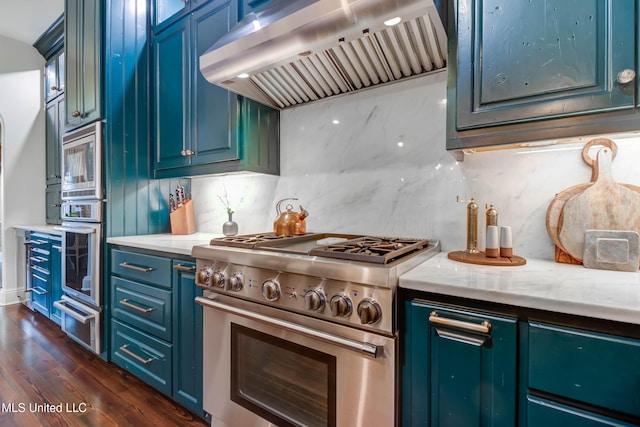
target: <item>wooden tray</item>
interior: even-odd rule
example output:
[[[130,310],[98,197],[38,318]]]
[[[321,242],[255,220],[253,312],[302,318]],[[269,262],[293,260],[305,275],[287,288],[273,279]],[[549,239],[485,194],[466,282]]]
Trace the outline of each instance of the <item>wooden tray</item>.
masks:
[[[469,253],[465,251],[454,251],[448,253],[448,258],[452,260],[471,264],[495,266],[521,266],[526,264],[526,259],[515,255],[510,258],[505,258],[501,257],[495,258],[486,257],[485,252],[473,253]]]

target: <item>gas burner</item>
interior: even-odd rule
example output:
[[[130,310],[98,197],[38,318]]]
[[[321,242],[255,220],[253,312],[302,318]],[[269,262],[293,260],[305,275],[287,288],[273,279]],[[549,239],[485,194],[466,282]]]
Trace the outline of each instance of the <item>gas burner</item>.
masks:
[[[215,246],[223,246],[253,249],[256,245],[263,244],[267,244],[270,242],[279,242],[285,240],[296,240],[304,237],[307,235],[295,236],[282,236],[271,233],[260,233],[258,234],[242,235],[225,237],[219,238],[215,238],[210,241],[210,245]]]
[[[386,264],[424,248],[429,245],[429,240],[394,238],[376,237],[364,236],[344,242],[315,248],[310,251],[309,255],[322,256],[341,259]]]

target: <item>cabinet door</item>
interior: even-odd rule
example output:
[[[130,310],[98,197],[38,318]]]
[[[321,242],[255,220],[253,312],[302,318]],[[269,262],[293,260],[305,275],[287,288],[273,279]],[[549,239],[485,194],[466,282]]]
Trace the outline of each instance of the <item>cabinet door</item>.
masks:
[[[60,184],[53,185],[47,186],[45,194],[46,212],[46,224],[61,224],[61,188]]]
[[[66,92],[65,130],[70,130],[87,123],[100,119],[102,114],[101,107],[102,97],[101,93],[102,75],[102,13],[100,0],[65,0],[65,24]]]
[[[237,128],[237,95],[207,81],[203,76],[198,67],[199,57],[203,54],[221,37],[228,32],[231,27],[237,20],[236,1],[217,1],[193,14],[191,27],[193,60],[191,62],[195,65],[191,71],[191,79],[194,89],[192,95],[193,115],[191,149],[194,153],[192,160],[192,165],[207,164],[220,161],[233,160],[238,158],[238,145],[236,132],[230,132],[232,126]]]
[[[60,184],[61,180],[61,144],[63,129],[61,125],[64,117],[64,97],[62,96],[46,104],[46,141],[46,186]]]
[[[198,414],[203,416],[202,399],[202,307],[194,302],[196,296],[202,296],[202,289],[195,286],[195,263],[175,260],[173,264],[173,280],[176,298],[174,322],[174,347],[176,351],[174,359],[173,380],[173,396],[176,401]]]
[[[62,290],[61,276],[62,266],[62,254],[61,241],[57,240],[52,240],[50,255],[50,270],[51,292],[51,299],[50,318],[58,324],[61,324],[61,313],[59,309],[53,306],[53,302],[61,300],[61,298],[64,293]]]
[[[402,413],[404,426],[426,425],[439,426],[513,426],[516,422],[516,338],[517,324],[516,319],[446,307],[415,300],[406,302],[406,334],[404,342],[404,365],[402,369],[403,393]],[[482,332],[481,328],[488,328],[488,332]]]
[[[64,92],[62,86],[64,83],[64,78],[60,79],[60,62],[64,60],[64,56],[59,54],[57,54],[48,61],[45,65],[45,101],[48,102],[52,100],[62,93]]]
[[[154,119],[155,129],[155,160],[154,165],[156,169],[172,168],[189,165],[191,160],[186,151],[189,147],[190,99],[189,94],[190,88],[189,75],[190,66],[189,51],[189,16],[185,18],[157,36],[154,41],[154,69],[155,115]]]
[[[617,74],[626,69],[634,70],[636,48],[634,27],[635,5],[633,0],[553,0],[542,2],[523,0],[504,2],[497,0],[459,0],[457,12],[457,117],[456,122],[458,130],[485,127],[491,125],[570,116],[583,113],[630,109],[635,105],[633,85],[626,87],[616,82]]]

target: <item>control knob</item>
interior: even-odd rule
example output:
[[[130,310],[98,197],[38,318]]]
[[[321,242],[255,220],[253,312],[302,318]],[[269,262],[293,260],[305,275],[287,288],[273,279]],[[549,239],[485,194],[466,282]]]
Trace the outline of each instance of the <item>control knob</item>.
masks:
[[[228,281],[229,285],[229,290],[234,291],[238,291],[242,290],[243,286],[243,280],[241,275],[239,274],[234,274],[230,276]]]
[[[305,309],[307,310],[316,311],[320,311],[324,309],[325,303],[325,298],[323,292],[318,290],[309,290],[304,293]]]
[[[210,267],[206,267],[208,268],[203,268],[198,271],[196,275],[196,284],[202,286],[210,286],[209,280],[214,270]]]
[[[211,281],[212,285],[217,287],[224,288],[225,284],[225,276],[223,272],[217,271],[213,273],[211,277]]]
[[[358,303],[357,312],[362,324],[373,324],[379,321],[382,315],[380,305],[371,299],[367,298]]]
[[[334,295],[330,301],[330,308],[332,316],[337,317],[348,317],[352,312],[352,305],[351,301],[347,296],[341,295]]]
[[[277,301],[280,296],[280,288],[279,283],[274,280],[270,279],[265,281],[262,285],[262,294],[264,298],[268,301]]]

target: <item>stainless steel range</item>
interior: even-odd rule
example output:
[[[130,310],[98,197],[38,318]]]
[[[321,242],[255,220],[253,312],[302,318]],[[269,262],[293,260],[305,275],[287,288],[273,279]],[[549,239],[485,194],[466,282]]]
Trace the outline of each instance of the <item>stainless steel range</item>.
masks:
[[[266,233],[215,239],[208,245],[194,247],[192,253],[197,260],[196,284],[205,289],[204,296],[196,299],[204,308],[204,409],[211,414],[213,426],[362,426],[366,425],[393,426],[397,424],[397,358],[395,308],[395,296],[398,277],[440,251],[439,241],[420,239],[386,238],[328,233],[283,237]]]

